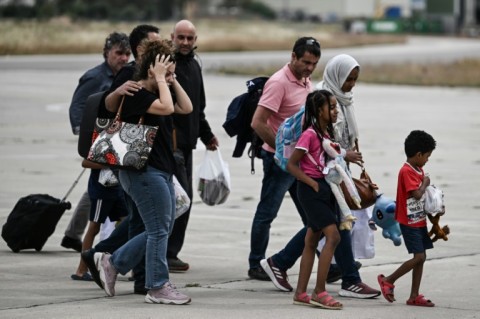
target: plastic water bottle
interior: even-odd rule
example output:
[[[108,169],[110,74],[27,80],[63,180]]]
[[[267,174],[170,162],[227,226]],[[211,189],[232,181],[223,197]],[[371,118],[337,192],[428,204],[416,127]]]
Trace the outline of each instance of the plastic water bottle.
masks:
[[[286,122],[283,128],[284,147],[284,151],[283,154],[284,158],[290,158],[290,157],[293,152],[294,145],[292,145],[293,134],[290,122]]]

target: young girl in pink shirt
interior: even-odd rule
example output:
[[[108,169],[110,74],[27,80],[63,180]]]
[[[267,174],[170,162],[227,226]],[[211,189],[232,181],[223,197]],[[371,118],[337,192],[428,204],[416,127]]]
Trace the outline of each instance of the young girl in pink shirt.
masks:
[[[324,179],[326,158],[322,143],[324,139],[333,139],[333,124],[337,119],[338,112],[336,98],[327,90],[318,90],[309,94],[306,99],[303,132],[287,165],[288,171],[298,179],[297,194],[302,206],[306,213],[308,230],[305,239],[305,246],[301,259],[299,277],[294,297],[294,304],[315,306],[328,309],[342,309],[343,305],[328,294],[325,287],[330,263],[336,247],[340,240],[340,235],[337,227],[339,222],[340,210],[330,187]],[[315,259],[315,250],[323,234],[326,238],[326,243],[319,258],[316,285],[311,296],[306,292]]]

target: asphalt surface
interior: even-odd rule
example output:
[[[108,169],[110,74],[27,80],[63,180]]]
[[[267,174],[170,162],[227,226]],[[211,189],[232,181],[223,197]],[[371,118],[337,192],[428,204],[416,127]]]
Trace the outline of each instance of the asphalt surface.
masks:
[[[449,240],[435,243],[435,249],[428,252],[420,291],[437,304],[434,308],[411,307],[404,305],[410,290],[410,274],[396,282],[396,303],[390,304],[381,297],[369,301],[339,297],[345,308],[340,311],[330,311],[292,305],[293,294],[280,292],[269,282],[249,280],[247,276],[250,229],[261,186],[261,161],[256,161],[257,174],[250,175],[250,162],[248,158],[235,159],[230,157],[236,140],[227,136],[222,127],[228,104],[233,97],[243,92],[245,77],[227,77],[206,73],[205,78],[208,105],[206,113],[214,132],[219,138],[223,157],[229,164],[232,177],[232,192],[225,204],[212,207],[201,203],[196,195],[184,248],[180,257],[191,264],[189,272],[171,274],[171,281],[192,298],[192,303],[186,306],[152,305],[143,302],[143,297],[133,294],[133,284],[120,276],[116,287],[117,296],[110,298],[92,282],[78,282],[70,279],[78,264],[80,255],[59,245],[73,210],[67,210],[41,252],[30,250],[14,253],[0,239],[0,318],[313,318],[480,318],[480,309],[478,288],[480,284],[480,219],[478,199],[480,194],[480,93],[479,89],[370,85],[359,83],[354,90],[361,136],[360,141],[368,172],[384,194],[390,197],[395,197],[397,173],[404,161],[403,141],[412,129],[424,129],[437,139],[437,146],[425,168],[430,174],[433,183],[444,190],[447,212],[440,222],[451,227]],[[100,56],[64,56],[0,57],[0,225],[4,224],[8,215],[19,198],[35,192],[62,198],[81,170],[80,159],[76,150],[76,138],[71,133],[68,118],[68,106],[79,77],[86,68],[96,65]],[[368,284],[377,288],[376,278],[379,273],[389,274],[409,257],[404,246],[396,247],[377,230],[375,234],[376,255],[374,259],[362,260],[361,277]],[[277,252],[302,225],[291,201],[287,196],[272,227],[267,256]],[[86,187],[88,178],[85,174],[68,199],[75,206]],[[480,41],[459,39],[464,45],[458,54],[470,55]],[[290,281],[294,287],[298,278],[298,263],[289,271]],[[205,151],[200,144],[194,154],[194,163],[199,164]],[[327,290],[335,296],[341,285],[337,283],[327,285]],[[344,52],[357,52],[362,49],[345,49]],[[313,273],[309,285],[313,288],[315,277]],[[433,43],[429,46],[434,50],[441,45]],[[331,51],[326,50],[324,64]],[[284,61],[289,59],[286,51]]]

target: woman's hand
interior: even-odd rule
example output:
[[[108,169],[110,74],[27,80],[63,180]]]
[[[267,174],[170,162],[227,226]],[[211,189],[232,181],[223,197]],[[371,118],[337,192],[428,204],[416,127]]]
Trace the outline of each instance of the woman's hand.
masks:
[[[160,81],[165,81],[165,76],[168,70],[168,69],[173,63],[170,59],[170,55],[166,56],[164,55],[160,56],[159,53],[156,57],[156,61],[155,64],[150,65],[150,70],[154,75],[157,82]]]
[[[363,164],[363,160],[362,153],[351,150],[348,150],[346,151],[345,160],[348,162],[354,163],[360,166],[364,165]]]

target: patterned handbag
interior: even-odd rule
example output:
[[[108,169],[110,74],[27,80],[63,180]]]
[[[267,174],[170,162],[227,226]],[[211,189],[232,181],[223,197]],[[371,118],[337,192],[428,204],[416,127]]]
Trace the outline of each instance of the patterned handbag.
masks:
[[[144,169],[147,163],[158,128],[158,126],[143,125],[144,117],[142,116],[137,124],[123,122],[120,117],[124,100],[123,96],[121,103],[113,122],[107,127],[99,132],[95,131],[92,137],[94,140],[90,149],[87,159],[96,163],[117,167],[121,169],[127,169],[140,170]],[[102,127],[101,123],[96,123],[96,128]]]

